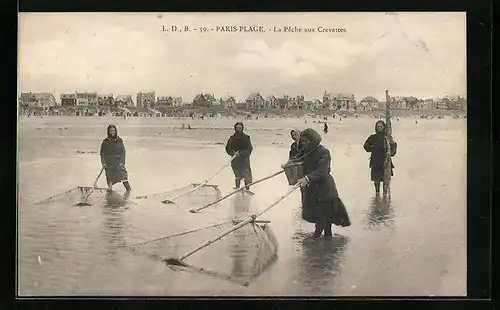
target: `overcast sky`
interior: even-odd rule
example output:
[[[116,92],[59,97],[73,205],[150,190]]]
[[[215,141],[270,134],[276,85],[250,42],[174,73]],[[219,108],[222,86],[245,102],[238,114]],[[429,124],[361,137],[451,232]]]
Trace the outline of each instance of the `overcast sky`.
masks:
[[[251,91],[258,91],[263,95],[303,95],[310,99],[322,97],[324,91],[354,93],[358,100],[370,95],[384,101],[386,88],[392,96],[403,95],[425,98],[449,95],[466,95],[466,13],[230,13],[21,13],[19,20],[19,92],[35,92],[46,91],[55,93],[58,101],[60,93],[80,91],[95,91],[99,93],[130,94],[135,98],[137,92],[155,90],[157,95],[181,96],[188,102],[199,92],[212,93],[218,98],[230,94],[243,101]],[[201,33],[197,31],[177,33],[160,31],[163,25],[171,25],[212,28],[218,25],[262,25],[266,30],[278,26],[345,28],[345,33],[225,33],[219,32]]]

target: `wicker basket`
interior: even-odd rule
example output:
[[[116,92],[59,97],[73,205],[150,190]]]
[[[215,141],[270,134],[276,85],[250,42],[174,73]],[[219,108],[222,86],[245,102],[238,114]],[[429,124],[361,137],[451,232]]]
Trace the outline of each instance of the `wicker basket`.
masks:
[[[297,184],[298,180],[303,177],[304,177],[303,167],[303,163],[301,162],[293,162],[285,165],[284,169],[289,185],[293,185]]]

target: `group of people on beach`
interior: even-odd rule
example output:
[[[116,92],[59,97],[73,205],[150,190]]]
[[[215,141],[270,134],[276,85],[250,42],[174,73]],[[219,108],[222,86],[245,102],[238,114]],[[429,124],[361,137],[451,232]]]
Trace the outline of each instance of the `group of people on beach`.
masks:
[[[344,227],[351,225],[347,211],[339,195],[334,179],[331,174],[331,158],[330,151],[321,144],[322,138],[318,132],[310,127],[304,130],[294,129],[290,132],[293,142],[290,147],[287,162],[283,164],[282,169],[293,163],[300,163],[302,174],[297,182],[300,186],[302,207],[302,220],[316,224],[312,239],[319,239],[324,232],[325,239],[332,237],[332,224]],[[123,141],[118,135],[117,126],[109,125],[107,129],[107,136],[102,143],[100,152],[102,165],[106,172],[107,183],[110,190],[114,184],[122,182],[128,193],[131,189],[125,164],[125,149]],[[241,187],[241,182],[244,181],[245,190],[249,190],[252,182],[252,172],[250,162],[250,158],[253,148],[250,136],[244,132],[244,126],[242,122],[237,122],[234,126],[234,134],[230,136],[225,147],[226,153],[232,157],[231,165],[235,178],[235,189]],[[371,169],[371,180],[374,184],[376,196],[380,195],[380,185],[384,180],[384,164],[387,151],[385,139],[387,125],[380,119],[375,125],[375,133],[369,136],[364,144],[365,151],[371,153],[369,165]],[[390,137],[390,156],[396,156],[397,144]],[[394,166],[391,158],[391,176]]]

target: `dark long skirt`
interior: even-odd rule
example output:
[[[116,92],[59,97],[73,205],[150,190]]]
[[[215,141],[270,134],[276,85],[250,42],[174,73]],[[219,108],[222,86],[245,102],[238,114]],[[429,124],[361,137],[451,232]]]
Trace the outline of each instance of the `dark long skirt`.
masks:
[[[243,179],[245,182],[245,184],[249,184],[252,183],[252,172],[250,167],[232,167],[234,174],[236,179]]]
[[[384,174],[384,167],[382,166],[371,167],[371,181],[378,182],[383,182]],[[391,176],[393,176],[393,169],[391,169]]]
[[[350,226],[351,222],[344,204],[340,198],[337,198],[331,201],[318,202],[311,204],[307,204],[303,205],[302,210],[302,219],[310,223],[316,223],[320,221],[330,222],[338,226],[345,227]]]
[[[112,166],[106,168],[106,174],[107,184],[109,184],[113,185],[120,182],[129,180],[128,179],[128,173],[125,167],[126,166],[119,167],[121,166]]]

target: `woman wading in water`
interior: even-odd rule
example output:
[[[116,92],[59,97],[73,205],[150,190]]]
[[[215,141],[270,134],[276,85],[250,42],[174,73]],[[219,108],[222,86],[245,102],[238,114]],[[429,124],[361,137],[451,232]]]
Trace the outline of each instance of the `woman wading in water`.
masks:
[[[339,197],[335,182],[330,173],[331,157],[329,150],[320,144],[322,139],[318,132],[310,128],[303,130],[300,135],[299,146],[299,155],[297,156],[303,163],[304,178],[297,180],[301,187],[302,205],[302,217],[306,222],[315,223],[316,228],[313,235],[313,239],[318,240],[323,232],[326,239],[332,238],[332,224],[344,227],[352,225],[344,205]]]
[[[125,157],[126,153],[123,141],[118,135],[116,125],[109,125],[107,129],[107,137],[102,141],[100,152],[101,162],[106,171],[106,177],[109,190],[111,191],[114,184],[122,182],[128,193],[131,189],[128,179],[128,174],[125,165]]]
[[[384,174],[384,165],[386,150],[385,136],[386,130],[386,125],[384,121],[380,120],[375,123],[375,134],[370,135],[364,144],[365,151],[371,153],[369,165],[371,169],[371,179],[374,183],[375,191],[377,196],[381,195],[380,194],[380,183],[383,182]],[[390,148],[391,156],[395,156],[397,149],[397,143],[392,140],[392,137],[390,137]],[[395,168],[392,162],[392,157],[391,160],[391,176],[393,176],[393,168]],[[384,197],[386,194],[384,192]]]

